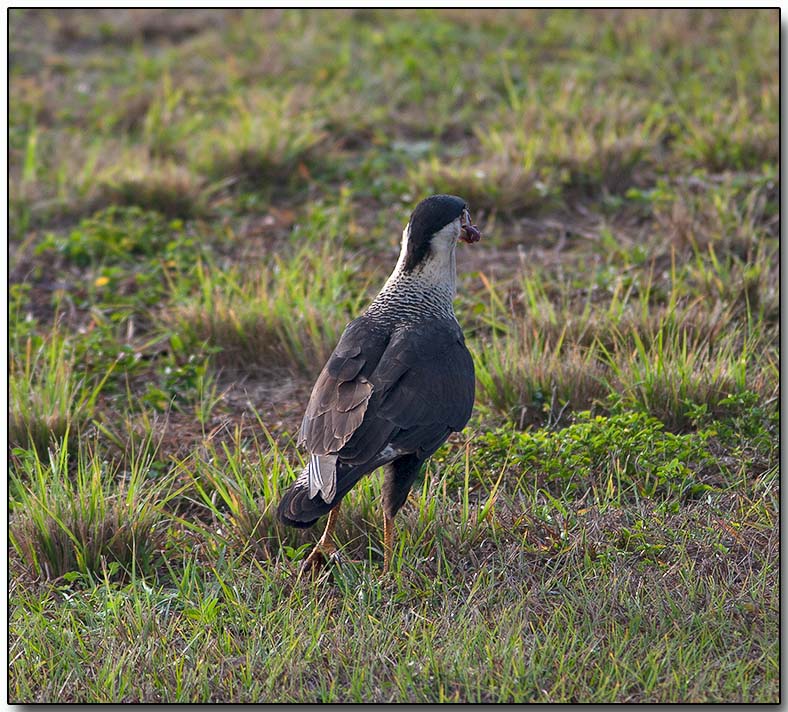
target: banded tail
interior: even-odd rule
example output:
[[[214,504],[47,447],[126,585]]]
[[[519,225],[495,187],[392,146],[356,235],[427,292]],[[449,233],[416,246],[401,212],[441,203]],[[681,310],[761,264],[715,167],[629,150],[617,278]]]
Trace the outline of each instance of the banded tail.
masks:
[[[338,504],[345,495],[369,470],[363,466],[352,466],[337,462],[335,489],[328,501],[324,500],[320,490],[314,491],[314,496],[310,498],[310,479],[309,475],[310,463],[304,468],[296,481],[284,492],[277,508],[277,516],[284,525],[300,528],[307,528],[313,526],[319,518],[326,514]]]

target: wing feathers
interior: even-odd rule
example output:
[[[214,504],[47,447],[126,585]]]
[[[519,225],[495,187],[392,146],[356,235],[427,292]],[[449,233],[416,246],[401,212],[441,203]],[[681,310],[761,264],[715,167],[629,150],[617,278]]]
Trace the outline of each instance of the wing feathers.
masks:
[[[373,388],[371,384],[362,377],[356,380],[344,382],[339,382],[336,388],[336,395],[334,399],[335,408],[341,412],[348,412],[367,402],[372,394]]]
[[[422,323],[419,328],[401,328],[385,333],[375,329],[363,316],[349,325],[316,382],[302,424],[300,443],[305,444],[310,454],[308,473],[310,499],[320,493],[323,498],[336,493],[337,461],[354,467],[380,461],[380,453],[390,444],[399,451],[416,452],[429,457],[453,430],[461,430],[470,416],[474,398],[474,372],[472,359],[466,348],[458,324],[443,322]]]

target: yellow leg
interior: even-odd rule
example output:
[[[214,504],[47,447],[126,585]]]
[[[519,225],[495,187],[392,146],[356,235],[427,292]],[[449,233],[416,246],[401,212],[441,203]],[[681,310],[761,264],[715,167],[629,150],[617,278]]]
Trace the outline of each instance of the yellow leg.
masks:
[[[332,534],[338,518],[340,505],[339,504],[329,512],[325,529],[320,539],[301,567],[302,572],[309,570],[317,570],[324,564],[326,559],[336,553],[337,549],[332,539]]]
[[[384,575],[389,572],[393,551],[394,527],[394,519],[384,512],[384,539],[383,543],[384,551],[384,560],[383,573]]]

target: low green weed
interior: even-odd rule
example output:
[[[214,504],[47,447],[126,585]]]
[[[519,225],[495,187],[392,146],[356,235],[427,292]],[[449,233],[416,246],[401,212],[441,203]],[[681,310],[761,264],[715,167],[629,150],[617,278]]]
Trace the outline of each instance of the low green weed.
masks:
[[[158,212],[143,209],[137,206],[125,207],[113,205],[82,220],[77,227],[65,234],[48,233],[45,239],[36,248],[37,255],[53,250],[78,267],[86,267],[101,264],[115,265],[132,263],[142,258],[160,258],[166,260],[174,260],[192,248],[194,244],[184,233],[184,223],[179,220],[167,220]]]
[[[703,474],[705,469],[715,464],[708,450],[708,442],[715,434],[713,428],[688,435],[677,435],[666,431],[662,422],[643,413],[630,412],[609,416],[595,415],[583,410],[575,415],[575,422],[558,431],[542,430],[520,432],[507,428],[478,436],[480,467],[488,460],[499,461],[504,455],[511,471],[528,480],[535,480],[554,495],[562,497],[592,490],[595,500],[601,502],[614,501],[620,504],[637,497],[672,497],[691,496],[707,489]]]

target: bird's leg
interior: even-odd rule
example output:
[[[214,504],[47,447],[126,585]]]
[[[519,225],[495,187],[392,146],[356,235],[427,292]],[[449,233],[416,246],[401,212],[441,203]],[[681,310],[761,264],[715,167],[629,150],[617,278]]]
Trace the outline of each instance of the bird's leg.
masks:
[[[393,550],[394,526],[394,517],[389,515],[387,512],[384,512],[384,536],[383,540],[384,556],[383,574],[385,575],[389,572]]]
[[[383,575],[387,574],[390,570],[394,549],[394,517],[405,502],[412,485],[420,470],[423,460],[414,454],[406,454],[387,464],[384,468],[383,497],[384,529],[383,545],[384,551],[384,558]]]
[[[332,539],[332,535],[339,513],[340,506],[339,504],[329,512],[325,529],[320,539],[309,555],[304,561],[301,567],[301,573],[310,570],[317,570],[325,563],[326,559],[331,557],[336,553],[337,549]]]

